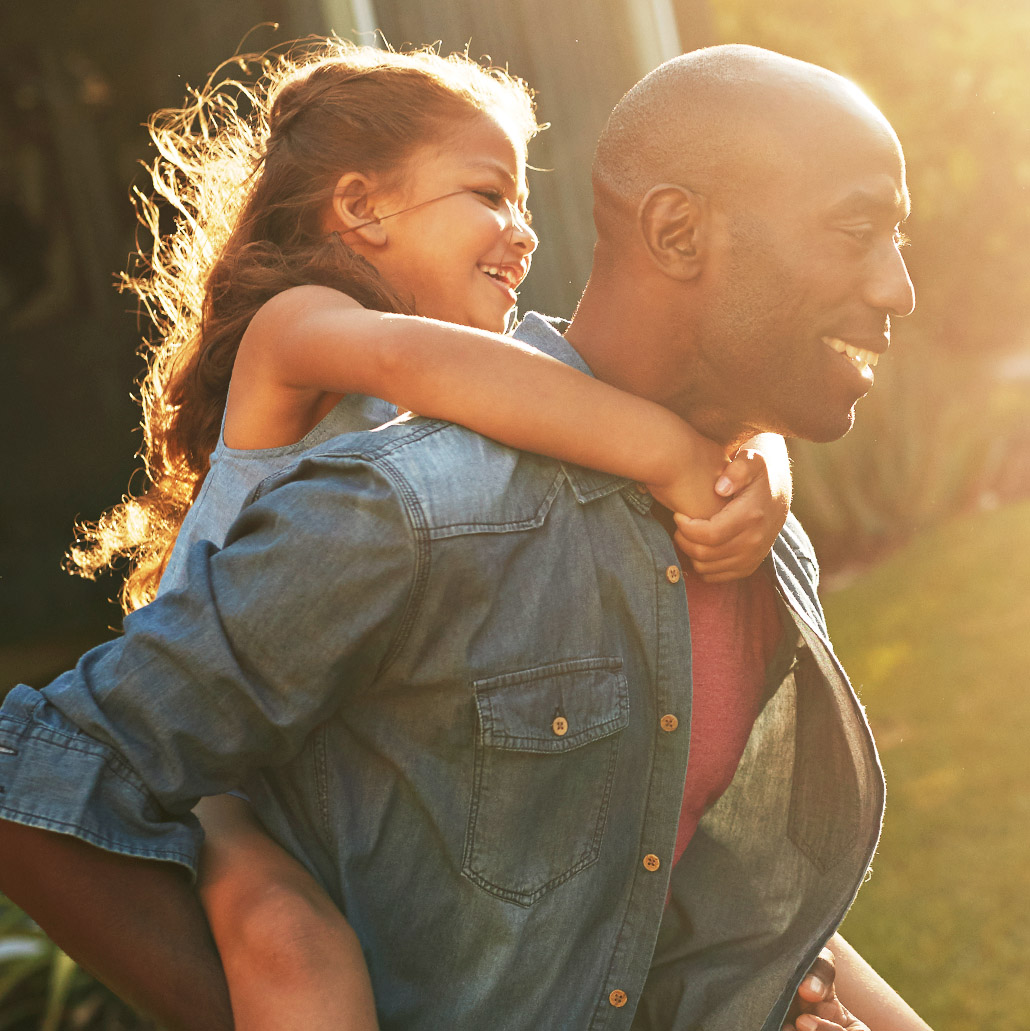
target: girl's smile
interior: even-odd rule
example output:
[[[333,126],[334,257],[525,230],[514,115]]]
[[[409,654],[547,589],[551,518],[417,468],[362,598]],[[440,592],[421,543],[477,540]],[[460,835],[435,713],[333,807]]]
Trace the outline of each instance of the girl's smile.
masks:
[[[443,144],[423,147],[411,157],[400,188],[372,195],[373,214],[382,230],[378,242],[370,244],[352,231],[346,241],[368,258],[385,278],[413,301],[416,314],[493,331],[502,331],[517,299],[517,290],[527,273],[538,239],[529,226],[526,208],[525,159],[521,148],[497,120],[480,114]]]

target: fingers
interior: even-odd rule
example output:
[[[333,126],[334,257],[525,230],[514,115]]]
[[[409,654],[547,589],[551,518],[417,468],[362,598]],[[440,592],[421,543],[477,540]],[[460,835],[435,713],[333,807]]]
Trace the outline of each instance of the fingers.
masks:
[[[835,976],[835,963],[833,954],[829,948],[824,947],[813,963],[798,989],[798,996],[808,1002],[815,1003],[834,998],[833,987]]]
[[[761,517],[754,518],[753,513],[745,507],[730,512],[728,508],[709,520],[695,519],[676,513],[675,520],[674,544],[688,558],[695,572],[708,582],[720,582],[749,575],[757,569],[768,550],[768,543],[765,539]]]
[[[802,1014],[796,1018],[795,1025],[796,1031],[847,1031],[842,1025],[828,1019],[818,1017],[812,1014]]]
[[[718,557],[715,552],[741,536],[750,542],[763,536],[764,520],[762,511],[756,506],[732,499],[724,508],[710,519],[695,519],[677,512],[674,517],[677,533],[682,537],[691,559],[698,561],[708,561]]]
[[[748,555],[739,555],[734,553],[716,561],[708,562],[700,562],[692,560],[690,564],[694,572],[704,581],[708,583],[719,583],[748,576],[757,568],[760,563],[752,562]],[[682,550],[677,540],[677,546]]]
[[[759,452],[751,449],[742,449],[725,468],[715,484],[716,493],[724,497],[729,497],[741,491],[758,477],[766,475],[767,471],[765,460]]]

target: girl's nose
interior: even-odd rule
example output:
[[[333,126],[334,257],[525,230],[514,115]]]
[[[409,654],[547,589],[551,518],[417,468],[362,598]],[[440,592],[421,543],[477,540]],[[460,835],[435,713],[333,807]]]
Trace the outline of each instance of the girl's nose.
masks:
[[[538,237],[529,224],[527,214],[523,212],[509,200],[507,204],[512,224],[511,242],[528,254],[532,254],[538,244]]]

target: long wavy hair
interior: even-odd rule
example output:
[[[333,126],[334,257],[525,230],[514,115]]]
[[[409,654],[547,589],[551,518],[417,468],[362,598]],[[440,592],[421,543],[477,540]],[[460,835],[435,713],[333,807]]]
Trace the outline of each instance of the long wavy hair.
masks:
[[[144,346],[147,367],[141,383],[143,487],[92,523],[80,523],[66,562],[70,571],[92,579],[115,564],[128,566],[119,598],[126,613],[153,599],[179,528],[209,469],[209,454],[217,442],[236,353],[245,329],[258,308],[275,294],[295,285],[316,284],[342,289],[368,308],[413,314],[400,284],[388,284],[372,266],[322,225],[339,176],[352,170],[402,183],[407,160],[417,147],[450,136],[479,111],[497,118],[516,139],[527,142],[539,130],[531,92],[521,80],[456,53],[444,58],[432,49],[397,52],[327,40],[294,47],[284,55],[234,59],[219,68],[203,88],[191,91],[183,107],[156,112],[148,125],[158,156],[149,167],[151,192],[136,191],[137,214],[150,245],[140,247],[122,277],[122,289],[135,295],[154,328],[153,342]],[[174,230],[162,234],[160,220],[174,216]],[[220,78],[233,63],[241,74]]]

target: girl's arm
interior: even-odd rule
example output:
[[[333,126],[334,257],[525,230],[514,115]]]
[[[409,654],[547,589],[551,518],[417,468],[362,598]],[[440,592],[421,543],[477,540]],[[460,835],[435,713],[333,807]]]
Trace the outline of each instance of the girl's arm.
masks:
[[[355,392],[380,397],[425,416],[455,421],[505,444],[647,483],[668,507],[700,517],[713,516],[724,504],[713,486],[728,461],[723,450],[664,407],[609,386],[509,337],[429,319],[370,311],[338,291],[313,285],[286,290],[265,304],[254,317],[241,343],[229,396],[225,433],[228,444],[247,448],[273,446],[298,440],[328,408],[332,396]]]

